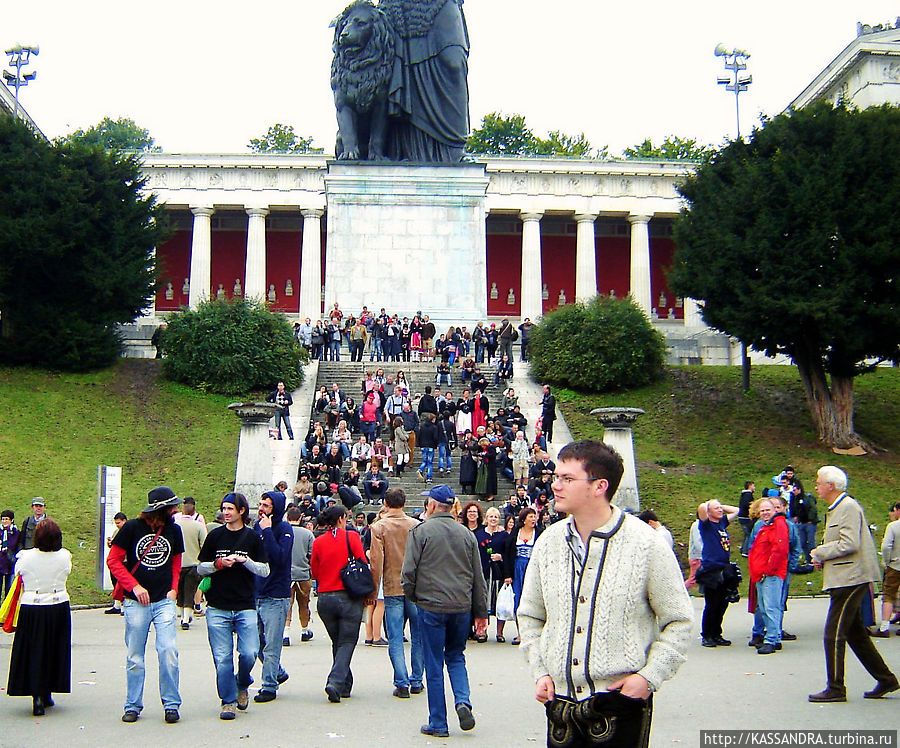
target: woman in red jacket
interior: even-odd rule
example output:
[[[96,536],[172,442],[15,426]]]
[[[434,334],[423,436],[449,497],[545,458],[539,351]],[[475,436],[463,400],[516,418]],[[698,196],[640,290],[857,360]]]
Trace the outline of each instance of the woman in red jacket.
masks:
[[[359,559],[367,561],[359,533],[346,531],[346,509],[342,506],[331,506],[319,514],[319,523],[329,529],[314,540],[310,564],[312,576],[318,581],[317,611],[332,641],[333,664],[324,689],[330,702],[337,703],[351,695],[353,680],[350,664],[358,638],[364,606],[368,601],[362,598],[352,598],[344,588],[340,572],[347,565],[350,554]]]

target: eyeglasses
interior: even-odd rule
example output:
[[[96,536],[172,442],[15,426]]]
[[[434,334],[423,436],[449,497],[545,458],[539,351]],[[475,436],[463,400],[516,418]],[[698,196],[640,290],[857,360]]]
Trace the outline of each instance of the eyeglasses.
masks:
[[[554,473],[552,477],[552,482],[560,482],[566,485],[570,485],[574,482],[581,481],[591,482],[602,479],[596,477],[580,478],[569,476],[562,476]]]

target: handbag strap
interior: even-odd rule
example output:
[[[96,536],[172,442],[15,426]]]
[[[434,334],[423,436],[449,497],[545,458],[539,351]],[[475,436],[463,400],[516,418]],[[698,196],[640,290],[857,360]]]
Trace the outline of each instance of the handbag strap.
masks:
[[[347,547],[348,559],[348,563],[352,563],[356,559],[353,555],[350,547],[349,538],[349,534],[345,528],[345,538]]]
[[[139,567],[143,559],[149,552],[155,544],[161,533],[164,527],[164,526],[158,529],[155,534],[153,539],[140,556],[137,562],[130,571],[131,576],[133,576]]]

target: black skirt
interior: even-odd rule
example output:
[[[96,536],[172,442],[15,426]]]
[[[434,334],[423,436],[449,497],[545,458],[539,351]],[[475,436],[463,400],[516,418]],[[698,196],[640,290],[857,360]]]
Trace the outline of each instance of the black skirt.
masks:
[[[7,695],[12,696],[42,696],[52,693],[71,693],[71,619],[69,602],[53,605],[21,605],[11,653]]]

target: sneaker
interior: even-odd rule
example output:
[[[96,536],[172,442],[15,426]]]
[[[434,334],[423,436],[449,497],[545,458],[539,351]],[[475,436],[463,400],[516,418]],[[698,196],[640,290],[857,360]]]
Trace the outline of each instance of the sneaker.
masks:
[[[410,693],[415,695],[420,694],[424,691],[424,685],[420,684],[416,685],[411,685],[409,689]]]
[[[782,641],[793,641],[797,640],[797,635],[784,631],[782,631],[781,637]]]
[[[254,698],[254,702],[259,703],[265,703],[273,701],[277,698],[277,694],[272,691],[267,691],[261,690],[256,694]]]
[[[393,696],[398,698],[405,699],[410,698],[410,688],[403,686],[396,686],[393,692]]]
[[[111,615],[119,614],[120,613],[120,609],[115,607],[111,607],[111,608],[104,610],[104,614]]]
[[[221,720],[234,720],[236,717],[236,704],[232,703],[222,705],[220,715],[219,714]]]
[[[372,646],[373,644],[373,640],[364,640],[364,645],[367,646]]]
[[[371,646],[378,647],[387,647],[389,644],[387,640],[382,637],[379,639],[372,642]]]
[[[307,642],[313,639],[314,635],[313,631],[309,630],[304,630],[301,635],[301,642]]]
[[[729,640],[725,639],[721,635],[719,636],[713,637],[713,640],[717,646],[729,646],[733,643]]]
[[[763,645],[764,641],[763,636],[755,635],[751,637],[748,643],[748,646],[756,647],[758,648]]]
[[[416,471],[417,474],[422,481],[425,482],[425,476],[421,470],[422,469],[420,469]]]
[[[427,724],[421,726],[420,731],[422,734],[438,738],[449,738],[449,729],[442,729],[434,728]]]
[[[237,708],[243,711],[248,708],[249,700],[249,695],[247,689],[239,689],[237,696]]]
[[[713,648],[717,646],[716,642],[713,638],[709,638],[701,637],[701,646],[706,647]]]
[[[186,621],[182,621],[181,625],[181,629],[185,631],[189,630],[190,628],[190,623]]]
[[[281,673],[277,675],[276,680],[279,685],[283,684],[288,680],[290,676],[287,672],[282,671]]]
[[[124,713],[121,719],[122,722],[127,723],[133,723],[137,721],[139,717],[138,712],[130,710]]]
[[[284,636],[282,642],[282,646],[285,647],[289,647],[291,646],[290,637],[288,636]]]
[[[178,722],[180,719],[180,715],[178,709],[166,709],[164,717],[165,722],[171,724]]]
[[[198,604],[194,606],[194,615],[200,617],[204,616],[206,612],[202,609],[201,605]]]
[[[464,731],[472,730],[475,726],[475,720],[470,706],[463,703],[456,706],[456,710],[459,722],[460,729]]]
[[[757,654],[762,655],[766,655],[771,654],[776,652],[776,647],[772,644],[764,644],[757,648]]]

